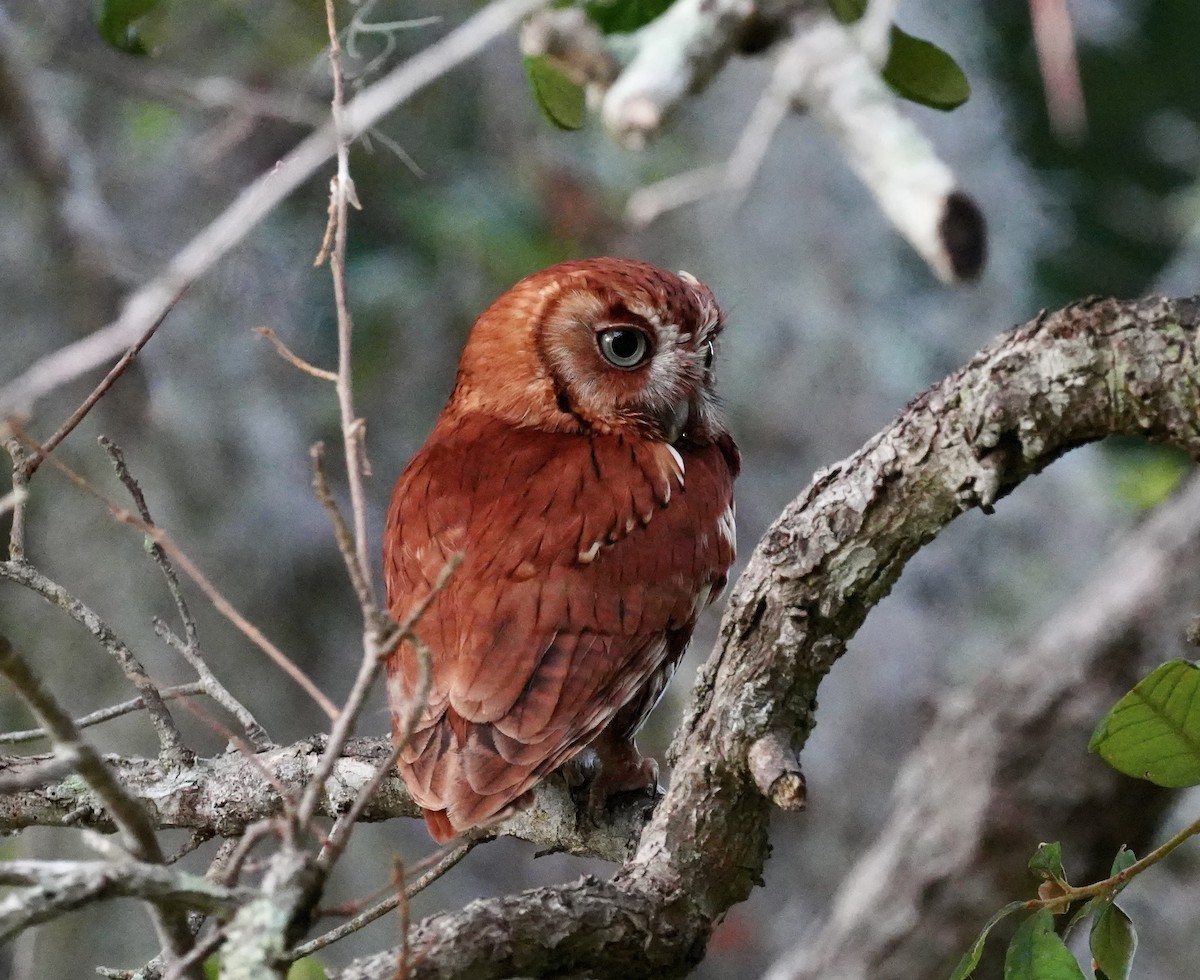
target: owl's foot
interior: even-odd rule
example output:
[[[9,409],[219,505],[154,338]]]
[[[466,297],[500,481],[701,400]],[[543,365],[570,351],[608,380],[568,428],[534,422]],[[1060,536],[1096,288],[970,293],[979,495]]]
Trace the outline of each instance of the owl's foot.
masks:
[[[596,754],[599,771],[594,775],[588,791],[587,812],[593,823],[598,823],[612,796],[628,792],[643,792],[653,797],[658,790],[659,766],[653,758],[641,756],[633,739],[617,739],[605,733],[591,745]]]

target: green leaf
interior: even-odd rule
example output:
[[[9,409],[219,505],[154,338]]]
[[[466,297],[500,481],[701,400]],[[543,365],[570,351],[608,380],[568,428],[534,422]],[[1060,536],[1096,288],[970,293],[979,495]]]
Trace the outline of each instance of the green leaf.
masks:
[[[926,106],[948,112],[966,102],[970,95],[970,86],[965,74],[950,55],[930,42],[913,37],[893,25],[891,29],[891,45],[888,58],[882,70],[882,78],[901,97]]]
[[[309,956],[296,961],[291,966],[287,974],[287,980],[327,980],[327,974],[321,963],[316,958]]]
[[[1089,743],[1089,750],[1096,752],[1118,771],[1168,787],[1185,787],[1200,784],[1200,666],[1190,661],[1178,659],[1161,665],[1139,683],[1115,705],[1097,727]]]
[[[1086,980],[1074,956],[1055,932],[1053,916],[1047,909],[1041,909],[1019,926],[1008,948],[1005,961],[1004,980]]]
[[[1115,904],[1110,904],[1103,909],[1094,921],[1089,940],[1090,949],[1098,974],[1102,973],[1109,980],[1129,980],[1132,960],[1137,947],[1137,936],[1133,925],[1127,914]]]
[[[1115,494],[1123,503],[1139,511],[1152,509],[1167,499],[1180,485],[1191,470],[1193,465],[1187,455],[1164,447],[1144,445],[1133,451],[1121,452],[1114,457]]]
[[[521,59],[535,99],[544,116],[557,127],[568,130],[577,130],[583,126],[585,101],[583,88],[575,82],[547,56],[527,56]]]
[[[96,22],[99,33],[106,42],[116,49],[129,54],[143,56],[150,53],[137,23],[159,5],[160,0],[101,0],[96,13]]]
[[[1023,907],[1024,903],[1020,901],[1014,901],[1003,907],[992,916],[981,930],[971,948],[963,955],[951,976],[950,980],[966,980],[978,966],[986,940],[992,928],[1005,917]]]
[[[864,14],[867,4],[867,0],[828,0],[830,9],[837,20],[844,24],[851,24],[859,20]]]
[[[1123,844],[1114,858],[1110,872],[1110,877],[1117,875],[1136,863],[1136,857],[1134,853]]]
[[[1027,864],[1029,869],[1038,879],[1064,882],[1066,878],[1061,858],[1061,844],[1057,842],[1041,843]]]
[[[589,19],[605,34],[616,33],[628,33],[639,29],[657,18],[671,6],[673,0],[585,0],[584,9]]]

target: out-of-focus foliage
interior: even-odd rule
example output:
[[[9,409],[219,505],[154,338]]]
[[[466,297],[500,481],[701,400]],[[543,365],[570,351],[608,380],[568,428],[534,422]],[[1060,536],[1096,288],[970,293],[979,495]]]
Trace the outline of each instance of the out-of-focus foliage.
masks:
[[[1061,229],[1040,256],[1038,270],[1049,306],[1090,294],[1135,295],[1143,292],[1197,222],[1196,208],[1184,202],[1194,195],[1200,163],[1200,73],[1194,70],[1194,39],[1200,35],[1200,4],[1135,0],[1118,5],[1097,4],[1073,12],[1087,115],[1086,132],[1074,143],[1057,139],[1049,126],[1036,58],[1031,45],[1028,4],[986,4],[986,16],[995,39],[987,48],[998,81],[1011,103],[1014,132],[1022,152],[1043,177]]]
[[[673,0],[584,0],[583,7],[589,18],[605,33],[626,33],[636,30],[660,16],[672,4]]]
[[[1119,771],[1136,778],[1145,778],[1161,786],[1184,787],[1200,784],[1200,664],[1178,658],[1162,665],[1136,685],[1099,724],[1089,746]]]
[[[117,50],[134,55],[145,55],[150,52],[143,36],[143,26],[140,22],[159,6],[160,0],[101,0],[97,12],[97,27],[102,37]]]
[[[536,103],[549,122],[564,130],[575,130],[584,126],[585,112],[585,97],[583,88],[572,80],[567,73],[557,66],[551,58],[544,56],[526,56],[522,60]]]
[[[951,111],[964,103],[970,98],[970,85],[962,70],[950,55],[932,43],[913,36],[893,25],[891,29],[889,54],[882,70],[882,77],[895,92],[910,101],[944,111]]]

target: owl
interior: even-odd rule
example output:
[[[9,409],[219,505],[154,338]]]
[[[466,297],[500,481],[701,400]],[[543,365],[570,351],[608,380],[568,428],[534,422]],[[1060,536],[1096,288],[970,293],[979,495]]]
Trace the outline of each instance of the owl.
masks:
[[[459,555],[462,562],[419,620],[414,631],[431,655],[428,697],[399,759],[398,768],[438,842],[503,816],[529,801],[533,785],[589,748],[595,752],[589,804],[599,810],[613,793],[656,787],[657,764],[640,756],[633,739],[681,660],[700,611],[722,592],[735,551],[733,488],[740,456],[719,415],[714,390],[714,346],[724,322],[711,290],[688,273],[674,275],[641,262],[604,258],[555,265],[517,283],[480,315],[468,337],[451,395],[430,436],[396,483],[386,522],[384,564],[390,613],[399,621],[430,593],[447,563]],[[420,681],[419,657],[406,641],[386,663],[395,735]]]

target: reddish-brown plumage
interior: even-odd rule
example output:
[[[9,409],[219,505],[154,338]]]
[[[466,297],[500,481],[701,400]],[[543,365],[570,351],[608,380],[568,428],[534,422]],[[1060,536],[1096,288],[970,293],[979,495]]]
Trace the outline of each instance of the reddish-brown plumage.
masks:
[[[428,440],[398,480],[388,517],[383,553],[390,608],[397,620],[429,593],[449,558],[460,552],[464,561],[424,614],[415,630],[432,654],[430,695],[398,765],[435,838],[442,841],[502,814],[544,776],[593,743],[604,765],[592,799],[651,783],[655,768],[638,757],[632,738],[677,666],[701,609],[722,589],[733,556],[732,483],[739,467],[737,450],[716,414],[712,395],[711,344],[722,324],[709,289],[682,274],[678,277],[639,262],[599,259],[558,265],[521,281],[483,313],[469,337],[453,393]],[[389,697],[397,720],[418,682],[418,661],[407,643],[388,661]],[[644,361],[620,367],[606,358],[642,349],[633,333],[645,336]]]

